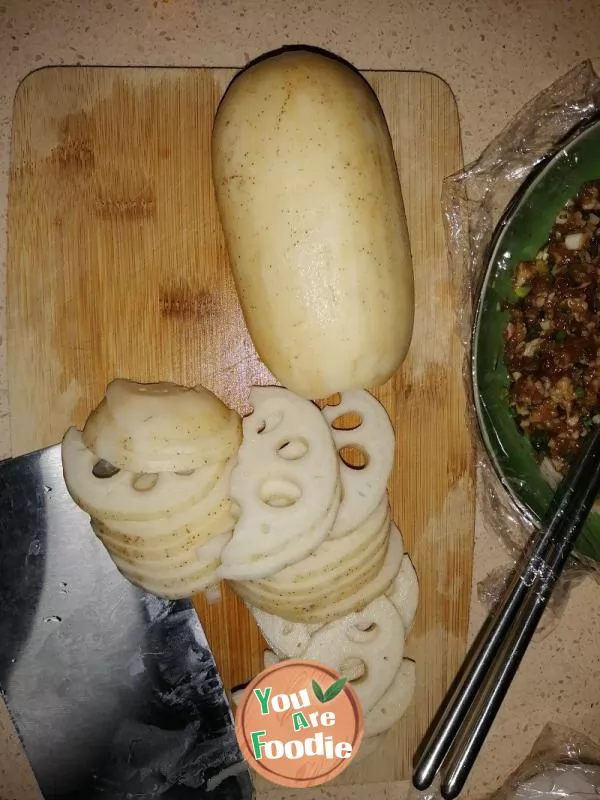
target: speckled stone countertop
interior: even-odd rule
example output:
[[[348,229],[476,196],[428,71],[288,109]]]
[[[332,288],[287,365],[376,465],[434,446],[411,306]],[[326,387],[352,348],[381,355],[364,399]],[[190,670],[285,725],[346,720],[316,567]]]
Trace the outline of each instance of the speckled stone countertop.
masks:
[[[260,53],[289,43],[308,43],[334,50],[361,68],[423,70],[439,74],[454,90],[460,115],[465,163],[475,158],[525,102],[580,61],[589,57],[600,71],[600,20],[591,0],[463,0],[445,3],[440,0],[281,0],[79,0],[0,0],[0,457],[10,455],[4,360],[4,271],[6,243],[6,200],[12,105],[17,84],[33,69],[56,64],[214,66],[240,66]],[[531,647],[463,795],[480,799],[493,790],[525,756],[545,722],[560,721],[600,740],[600,610],[600,588],[589,578],[573,591],[565,614],[554,632]],[[26,800],[40,796],[11,725],[0,702],[0,800]],[[474,584],[507,558],[494,535],[477,522]],[[382,798],[403,797],[406,784],[305,791],[301,797]],[[485,614],[473,593],[471,630],[479,628]]]

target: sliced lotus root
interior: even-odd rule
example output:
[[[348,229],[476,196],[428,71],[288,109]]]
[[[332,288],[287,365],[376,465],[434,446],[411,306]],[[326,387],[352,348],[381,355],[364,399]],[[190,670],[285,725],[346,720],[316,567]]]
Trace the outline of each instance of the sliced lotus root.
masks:
[[[212,491],[225,468],[224,464],[211,465],[184,475],[165,473],[136,475],[122,470],[108,472],[106,477],[97,477],[98,458],[85,446],[80,430],[70,427],[62,441],[62,460],[64,477],[67,488],[74,501],[91,516],[104,521],[124,519],[142,521],[172,516],[199,502]]]
[[[123,576],[132,583],[147,592],[162,597],[172,600],[184,599],[203,592],[208,588],[214,585],[217,580],[214,569],[218,563],[218,559],[215,559],[212,568],[205,573],[187,581],[174,581],[168,584],[155,583],[148,580],[140,581],[122,571]]]
[[[288,596],[290,600],[295,602],[304,598],[316,597],[346,583],[349,578],[359,576],[380,556],[379,562],[380,566],[385,556],[391,521],[387,513],[378,531],[357,549],[347,554],[341,552],[336,559],[334,547],[325,554],[321,560],[321,550],[333,541],[328,539],[318,548],[316,552],[298,564],[311,565],[304,574],[298,572],[295,581],[286,582],[280,579],[285,570],[275,574],[272,578],[261,579],[252,582],[253,587],[276,597]],[[320,563],[322,564],[321,570],[313,568]],[[349,536],[337,541],[345,543]]]
[[[412,627],[418,606],[419,598],[419,585],[416,572],[409,556],[405,555],[402,561],[401,567],[395,580],[386,593],[389,598],[395,605],[403,620],[407,633]]]
[[[203,545],[215,536],[226,533],[232,533],[234,521],[225,503],[222,512],[208,521],[199,521],[198,526],[192,525],[188,526],[188,531],[181,534],[172,534],[163,541],[154,539],[148,540],[150,544],[144,544],[143,538],[141,547],[126,543],[132,538],[115,533],[98,520],[92,520],[92,526],[96,534],[106,546],[106,547],[126,560],[152,562],[159,562],[165,559],[172,558],[183,551],[192,550]]]
[[[379,574],[382,568],[381,559],[374,563],[369,565],[358,574],[352,574],[339,584],[332,584],[328,592],[302,597],[290,597],[284,594],[279,597],[249,588],[251,582],[233,582],[232,587],[246,602],[269,613],[275,614],[285,619],[295,622],[304,622],[307,614],[316,608],[316,614],[321,614],[321,605],[326,606],[334,596],[336,604],[343,599],[356,596],[362,588],[373,581]],[[324,623],[340,617],[354,608],[350,607],[346,612],[324,618],[319,617],[319,621]]]
[[[229,422],[230,409],[209,390],[201,386],[190,388],[167,382],[153,383],[139,383],[124,379],[116,379],[109,384],[106,391],[106,403],[111,416],[120,427],[131,435],[145,439],[163,440],[167,442],[184,442],[188,440],[207,439],[217,436]]]
[[[209,605],[214,605],[218,603],[222,600],[221,585],[219,584],[213,584],[205,589],[204,594],[205,599]]]
[[[364,721],[365,727],[365,737],[373,737],[386,731],[394,725],[403,717],[411,703],[414,695],[416,683],[416,666],[414,661],[407,659],[403,659],[400,668],[389,687],[373,707],[366,713]]]
[[[136,575],[141,578],[146,578],[152,581],[158,580],[167,582],[174,578],[179,579],[195,575],[204,564],[211,563],[220,553],[220,549],[215,555],[215,548],[211,550],[210,559],[204,552],[208,543],[198,547],[193,547],[187,551],[183,550],[175,557],[165,558],[160,561],[150,561],[139,559],[135,561],[123,558],[116,553],[105,543],[110,553],[112,558],[120,569]],[[220,542],[221,550],[230,538],[230,534],[225,534],[214,538]]]
[[[171,599],[180,599],[189,597],[213,586],[219,582],[215,572],[219,562],[219,553],[229,535],[225,534],[221,537],[216,537],[203,548],[203,560],[198,563],[198,569],[191,575],[185,574],[165,580],[152,578],[140,574],[139,570],[123,569],[117,564],[119,569],[125,577],[148,592]]]
[[[203,546],[195,549],[191,552],[184,553],[182,559],[165,559],[161,566],[155,563],[149,564],[143,561],[139,561],[134,564],[123,559],[111,552],[111,556],[121,571],[133,576],[140,580],[146,580],[167,584],[174,580],[181,581],[205,572],[219,558],[221,550],[230,538],[230,534],[223,534],[211,540]]]
[[[219,573],[222,578],[244,580],[254,580],[273,575],[295,561],[303,559],[324,540],[324,531],[330,530],[335,520],[341,500],[341,489],[338,485],[331,505],[324,517],[311,529],[288,544],[285,550],[281,549],[263,556],[256,556],[249,560],[238,563],[229,563],[219,568]]]
[[[94,532],[109,551],[131,565],[135,565],[140,563],[164,565],[165,561],[175,561],[181,558],[184,554],[193,553],[196,548],[207,541],[207,537],[202,533],[198,534],[192,533],[176,541],[173,545],[149,551],[144,548],[139,548],[121,544],[119,540],[106,535],[104,525],[100,521],[91,519],[91,526]]]
[[[389,506],[386,493],[372,514],[357,528],[351,533],[339,540],[328,538],[320,544],[318,548],[304,559],[286,568],[261,583],[277,588],[293,590],[298,586],[305,586],[327,577],[326,573],[336,573],[339,565],[365,553],[371,541],[380,537],[382,529],[385,525],[389,525]]]
[[[85,445],[98,457],[105,460],[119,468],[134,472],[174,472],[200,468],[230,458],[236,453],[241,441],[241,421],[237,412],[226,409],[227,416],[218,435],[213,435],[209,438],[183,439],[160,439],[148,433],[132,433],[130,429],[122,428],[111,415],[105,398],[88,418],[82,433]]]
[[[393,467],[395,444],[394,429],[383,406],[368,392],[361,389],[342,393],[340,405],[323,407],[322,412],[328,422],[336,448],[340,454],[340,474],[343,492],[342,502],[335,525],[330,535],[334,537],[343,536],[361,524],[366,517],[373,513],[385,492],[388,479]],[[365,464],[358,468],[349,465],[343,458],[345,449],[353,449],[363,454]],[[339,420],[350,414],[356,414],[360,419],[358,426],[351,429],[340,428]]]
[[[198,518],[197,522],[192,520],[179,531],[172,532],[164,537],[154,537],[149,539],[127,535],[119,532],[121,523],[112,522],[109,527],[104,523],[98,520],[93,520],[93,527],[95,532],[109,548],[125,558],[136,560],[140,558],[149,561],[172,557],[178,551],[200,546],[214,536],[233,531],[234,520],[230,512],[228,501],[223,500],[210,516]],[[138,523],[141,527],[145,523]]]
[[[163,565],[163,569],[158,568],[150,569],[140,563],[134,565],[109,551],[111,557],[121,572],[142,584],[148,581],[154,584],[168,585],[175,580],[183,581],[196,576],[206,570],[206,565],[201,565],[199,561],[192,555],[187,554],[183,562],[176,562],[171,566],[168,562]]]
[[[373,550],[366,550],[362,558],[355,564],[348,567],[329,580],[322,581],[306,591],[292,592],[285,588],[274,589],[264,586],[262,581],[250,581],[232,582],[233,589],[249,603],[268,612],[296,621],[303,621],[303,615],[309,608],[328,604],[356,594],[361,588],[377,577],[383,566],[387,557],[388,549],[389,531],[384,529],[382,539],[373,543]]]
[[[317,605],[305,607],[302,611],[302,621],[309,623],[325,623],[339,618],[355,610],[359,610],[365,607],[374,599],[385,592],[393,582],[399,571],[404,551],[402,539],[397,528],[392,524],[386,557],[380,570],[367,582],[363,585],[357,586],[354,592],[340,599],[327,602],[322,601]],[[295,617],[288,616],[288,618],[294,619]]]
[[[401,618],[393,604],[383,595],[374,600],[362,610],[327,625],[314,633],[304,654],[304,658],[327,664],[343,674],[345,661],[356,659],[363,663],[364,670],[360,677],[351,681],[365,714],[369,712],[390,686],[401,665],[404,651],[404,629]]]
[[[331,509],[339,483],[339,467],[328,426],[316,405],[280,387],[254,387],[249,395],[254,411],[243,420],[243,441],[238,454],[238,460],[231,477],[230,494],[240,510],[232,541],[223,553],[222,577],[243,578],[240,573],[233,574],[233,568],[282,551],[289,553],[288,565],[304,557],[328,535],[330,529],[319,524]],[[308,536],[311,545],[307,550],[303,543]]]
[[[128,544],[133,546],[155,548],[166,546],[174,539],[202,529],[209,533],[225,532],[233,527],[234,521],[231,511],[231,503],[228,496],[231,472],[235,463],[235,458],[221,464],[223,468],[219,478],[210,492],[197,503],[185,508],[169,517],[150,520],[124,520],[120,519],[116,522],[109,521],[104,524],[106,535],[114,534]],[[221,525],[226,526],[221,530],[217,530]]]
[[[291,621],[304,622],[309,614],[316,613],[319,618],[309,621],[325,623],[343,616],[359,606],[352,604],[352,598],[359,596],[363,589],[379,578],[388,554],[387,543],[383,550],[355,571],[344,575],[342,578],[317,591],[304,595],[290,595],[284,592],[278,595],[265,592],[253,582],[242,582],[232,584],[235,591],[248,602],[270,613],[276,614]],[[342,611],[333,615],[320,609],[336,609],[342,605]]]
[[[326,623],[342,617],[351,612],[362,608],[389,588],[398,573],[404,553],[403,540],[396,526],[392,523],[384,552],[376,557],[372,562],[361,566],[360,570],[334,582],[320,591],[315,591],[302,597],[283,592],[278,595],[265,592],[253,581],[234,583],[233,588],[247,602],[289,620],[310,623]]]
[[[302,623],[293,623],[254,607],[249,608],[268,645],[281,658],[290,657],[300,658],[308,646],[311,634],[319,629],[320,625],[306,625]]]

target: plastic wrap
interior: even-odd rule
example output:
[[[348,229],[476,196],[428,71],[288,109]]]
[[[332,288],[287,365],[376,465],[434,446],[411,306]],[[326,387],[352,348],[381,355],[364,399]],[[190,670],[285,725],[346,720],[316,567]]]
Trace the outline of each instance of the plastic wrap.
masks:
[[[578,732],[559,726],[547,725],[536,741],[529,755],[490,800],[596,800],[600,794],[600,746]]]
[[[467,355],[464,372],[469,397],[474,399],[471,375],[471,337],[474,312],[487,261],[490,243],[497,225],[511,200],[535,167],[555,152],[566,135],[600,112],[600,81],[589,62],[584,62],[532,100],[484,151],[478,159],[444,182],[442,199],[454,289],[457,296],[458,326]],[[502,484],[482,441],[475,413],[475,403],[469,403],[472,413],[469,422],[476,446],[479,500],[487,527],[498,532],[514,559],[519,555],[535,524],[521,513]],[[544,620],[545,629],[563,606],[569,585],[581,575],[590,572],[598,576],[600,565],[587,559],[572,557],[551,602],[553,613]],[[478,586],[480,599],[491,606],[497,600],[506,580],[507,570],[500,570],[490,575]]]

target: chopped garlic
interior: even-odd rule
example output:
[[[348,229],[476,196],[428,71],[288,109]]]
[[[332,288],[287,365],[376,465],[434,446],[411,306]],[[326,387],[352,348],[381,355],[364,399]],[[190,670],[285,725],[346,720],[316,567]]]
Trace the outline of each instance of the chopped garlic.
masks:
[[[564,240],[565,247],[569,250],[578,250],[583,248],[587,239],[586,233],[571,233],[565,237],[565,242]]]

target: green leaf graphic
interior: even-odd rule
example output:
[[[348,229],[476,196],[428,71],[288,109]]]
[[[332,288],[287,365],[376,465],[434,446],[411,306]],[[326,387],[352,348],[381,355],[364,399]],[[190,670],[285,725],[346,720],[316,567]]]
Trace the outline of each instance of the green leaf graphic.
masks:
[[[312,684],[313,691],[316,697],[321,703],[325,703],[324,695],[323,691],[317,682],[317,681],[313,679]]]
[[[334,682],[324,693],[324,698],[323,702],[327,702],[334,699],[343,689],[347,681],[347,677],[342,677]]]

